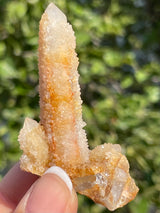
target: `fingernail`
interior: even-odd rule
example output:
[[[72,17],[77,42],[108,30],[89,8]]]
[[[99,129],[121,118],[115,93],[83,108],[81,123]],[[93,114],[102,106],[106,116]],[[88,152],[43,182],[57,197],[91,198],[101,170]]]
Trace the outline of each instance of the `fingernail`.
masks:
[[[40,213],[61,212],[65,212],[65,210],[72,197],[71,193],[72,189],[72,183],[69,177],[64,170],[56,166],[49,168],[41,178],[36,182],[31,191],[28,199],[27,202],[25,210],[26,213]]]
[[[64,170],[59,167],[55,166],[50,167],[47,171],[46,169],[46,172],[44,174],[44,175],[48,173],[54,174],[61,178],[65,183],[69,189],[72,194],[72,187],[73,189],[72,183],[68,175]]]

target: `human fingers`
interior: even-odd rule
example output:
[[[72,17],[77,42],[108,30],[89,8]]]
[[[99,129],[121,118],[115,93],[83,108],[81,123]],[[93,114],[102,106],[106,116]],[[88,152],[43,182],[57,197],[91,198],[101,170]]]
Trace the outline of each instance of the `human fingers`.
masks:
[[[19,162],[13,166],[5,176],[0,183],[0,212],[3,213],[8,213],[13,212],[13,211],[26,192],[35,181],[36,179],[37,181],[38,176],[26,172],[21,170],[20,167]]]
[[[61,168],[54,166],[47,170],[47,172],[40,178],[35,182],[22,199],[17,207],[14,212],[15,213],[58,213],[76,213],[78,204],[77,201],[77,196],[73,188],[72,189],[72,184],[70,179],[69,177]]]

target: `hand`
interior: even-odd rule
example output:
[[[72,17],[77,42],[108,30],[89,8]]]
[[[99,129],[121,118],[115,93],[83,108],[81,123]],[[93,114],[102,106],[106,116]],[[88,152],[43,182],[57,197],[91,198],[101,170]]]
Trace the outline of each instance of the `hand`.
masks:
[[[52,167],[41,177],[22,171],[19,166],[18,162],[5,176],[0,183],[0,212],[3,213],[63,213],[76,213],[78,204],[77,203],[77,196],[73,188],[72,189],[72,184],[68,176],[61,168],[57,167]]]

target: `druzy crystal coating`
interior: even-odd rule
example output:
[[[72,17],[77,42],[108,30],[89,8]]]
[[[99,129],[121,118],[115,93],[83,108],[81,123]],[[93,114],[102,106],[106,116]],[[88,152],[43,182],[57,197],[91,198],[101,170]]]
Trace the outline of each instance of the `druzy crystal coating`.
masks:
[[[86,125],[82,119],[82,101],[80,97],[80,89],[78,81],[79,75],[77,70],[78,66],[78,59],[75,50],[76,45],[74,33],[72,26],[68,23],[65,15],[52,3],[51,3],[43,14],[40,22],[39,35],[39,82],[40,104],[40,121],[39,123],[29,118],[25,119],[24,125],[20,132],[19,136],[20,148],[24,151],[21,160],[21,169],[28,171],[41,176],[48,168],[54,165],[59,166],[67,172],[71,179],[74,187],[76,191],[87,196],[111,210],[121,207],[134,199],[138,191],[138,188],[129,173],[129,165],[125,156],[121,154],[121,148],[119,145],[108,144],[100,145],[89,151],[86,134],[83,128]]]

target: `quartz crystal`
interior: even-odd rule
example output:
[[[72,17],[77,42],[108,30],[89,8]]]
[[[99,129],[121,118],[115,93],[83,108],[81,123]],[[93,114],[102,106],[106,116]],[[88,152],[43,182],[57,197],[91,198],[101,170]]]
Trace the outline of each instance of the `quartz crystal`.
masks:
[[[74,187],[76,191],[87,196],[111,210],[121,207],[134,199],[138,191],[138,188],[129,173],[129,165],[125,156],[121,154],[121,147],[116,144],[106,144],[98,146],[92,150],[89,150],[86,135],[83,127],[86,125],[82,119],[82,109],[81,107],[82,101],[80,97],[80,89],[78,81],[79,76],[77,71],[78,63],[78,59],[75,50],[76,45],[74,33],[71,26],[67,21],[66,17],[52,2],[43,14],[40,22],[39,39],[39,82],[40,104],[40,121],[39,123],[29,118],[25,119],[24,125],[20,132],[19,136],[20,148],[24,151],[21,160],[21,169],[28,171],[41,176],[48,168],[54,165],[59,166],[65,170],[71,178]]]

